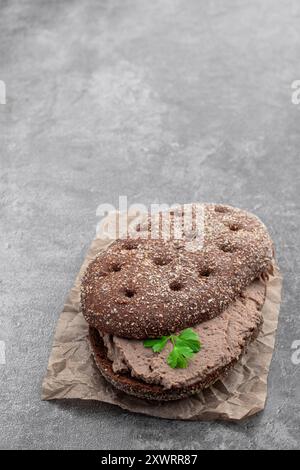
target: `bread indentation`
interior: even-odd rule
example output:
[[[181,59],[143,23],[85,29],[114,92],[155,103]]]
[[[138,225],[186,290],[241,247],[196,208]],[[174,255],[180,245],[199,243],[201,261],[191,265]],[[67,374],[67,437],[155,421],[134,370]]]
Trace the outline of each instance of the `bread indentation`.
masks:
[[[134,297],[135,293],[136,294],[135,290],[134,290],[130,288],[125,288],[125,289],[124,293],[127,298],[131,298]]]
[[[241,228],[238,224],[234,223],[230,223],[229,225],[228,223],[228,227],[230,230],[235,232],[240,230]]]
[[[117,272],[121,271],[121,264],[117,263],[113,263],[110,268],[112,272]]]
[[[153,257],[153,263],[158,266],[165,266],[171,263],[172,259],[170,257],[164,256]]]
[[[227,253],[232,253],[236,251],[236,248],[234,246],[227,242],[225,242],[219,246],[219,249],[224,252]]]
[[[128,239],[130,240],[126,240],[123,245],[123,248],[127,250],[134,250],[138,248],[138,241],[132,240]]]
[[[220,213],[227,213],[229,209],[226,207],[221,205],[217,205],[214,207],[214,211]]]
[[[212,273],[212,270],[209,268],[208,267],[201,269],[199,272],[199,276],[204,278],[208,278]]]
[[[176,280],[172,281],[169,285],[170,289],[173,291],[178,291],[182,290],[184,286],[183,287],[183,283],[179,280]]]

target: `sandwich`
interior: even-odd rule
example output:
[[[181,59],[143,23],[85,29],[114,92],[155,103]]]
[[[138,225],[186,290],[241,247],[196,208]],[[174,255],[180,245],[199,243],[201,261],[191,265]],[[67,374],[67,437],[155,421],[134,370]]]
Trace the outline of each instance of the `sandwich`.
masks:
[[[151,400],[164,401],[180,399],[196,393],[208,387],[225,375],[245,353],[249,344],[257,338],[263,322],[262,308],[264,304],[266,289],[265,279],[272,266],[274,251],[272,241],[264,224],[254,215],[242,210],[225,205],[207,204],[193,204],[188,207],[184,206],[178,211],[171,210],[166,213],[159,213],[155,219],[157,223],[148,215],[144,221],[135,225],[127,235],[116,240],[103,252],[99,253],[88,266],[81,283],[81,305],[83,315],[89,325],[89,338],[95,362],[102,376],[116,388],[130,395]],[[162,217],[167,215],[168,224],[163,227]],[[195,216],[202,213],[201,224]],[[180,237],[174,227],[181,227]]]

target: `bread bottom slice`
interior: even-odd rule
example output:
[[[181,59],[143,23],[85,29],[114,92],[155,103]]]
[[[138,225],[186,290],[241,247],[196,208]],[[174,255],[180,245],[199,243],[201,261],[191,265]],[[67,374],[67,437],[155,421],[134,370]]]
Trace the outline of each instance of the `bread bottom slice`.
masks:
[[[167,389],[160,385],[146,383],[133,377],[128,374],[124,374],[113,372],[112,363],[107,356],[107,351],[102,339],[97,329],[89,327],[89,337],[95,362],[103,377],[117,389],[128,394],[139,398],[158,401],[168,401],[181,399],[192,395],[210,386],[222,377],[224,377],[228,372],[239,360],[246,350],[248,345],[258,337],[264,319],[261,316],[261,321],[248,337],[240,354],[238,357],[233,358],[231,362],[206,375],[203,379],[193,384],[183,387],[179,387]]]

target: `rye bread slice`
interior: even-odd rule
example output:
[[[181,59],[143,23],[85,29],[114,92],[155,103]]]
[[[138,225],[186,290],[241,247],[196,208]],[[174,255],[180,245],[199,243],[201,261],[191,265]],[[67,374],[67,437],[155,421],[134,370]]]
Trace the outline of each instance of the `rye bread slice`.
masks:
[[[229,372],[246,350],[249,343],[256,339],[260,331],[262,323],[253,331],[239,357],[235,358],[228,364],[209,374],[197,383],[181,388],[165,389],[160,385],[150,384],[143,382],[128,375],[119,374],[114,372],[112,368],[112,363],[107,357],[107,352],[102,339],[98,331],[94,327],[89,327],[89,339],[91,344],[93,356],[96,364],[103,377],[117,389],[130,395],[140,398],[157,401],[170,401],[184,398],[197,393],[212,385],[218,380]]]
[[[89,337],[95,362],[102,376],[112,385],[119,390],[135,397],[151,400],[160,401],[168,401],[180,399],[192,395],[213,384],[220,376],[225,374],[229,370],[231,366],[224,367],[216,374],[212,374],[211,377],[207,377],[206,380],[185,388],[166,390],[161,385],[148,384],[138,380],[128,375],[118,374],[113,371],[111,362],[107,357],[107,352],[102,339],[98,332],[95,328],[91,327],[89,329]]]
[[[95,328],[89,327],[89,338],[95,362],[99,370],[105,379],[118,389],[126,393],[137,397],[151,400],[166,401],[180,399],[194,394],[208,387],[222,377],[232,368],[245,352],[249,344],[256,339],[259,333],[263,322],[262,309],[265,300],[266,288],[264,281],[260,280],[252,284],[243,294],[242,298],[238,302],[243,302],[243,314],[249,313],[251,320],[240,336],[235,339],[235,343],[230,357],[225,361],[220,361],[220,366],[211,370],[207,369],[206,371],[198,381],[190,385],[177,387],[167,389],[160,385],[147,383],[137,378],[132,377],[130,373],[114,373],[112,361],[108,357],[108,353],[101,336]],[[232,309],[231,305],[227,313],[231,316]],[[198,354],[201,361],[201,350]],[[254,313],[254,305],[257,312],[258,313]],[[236,324],[231,326],[235,330]],[[214,319],[208,322],[215,322]]]
[[[258,276],[269,266],[273,253],[273,245],[265,226],[256,216],[245,211],[228,206],[204,204],[204,244],[194,251],[187,250],[187,244],[190,239],[175,240],[151,239],[151,225],[147,222],[147,228],[150,235],[149,239],[139,238],[120,239],[115,242],[104,252],[99,254],[90,264],[82,280],[81,299],[83,315],[89,324],[102,332],[128,338],[140,339],[165,335],[190,327],[217,316]]]

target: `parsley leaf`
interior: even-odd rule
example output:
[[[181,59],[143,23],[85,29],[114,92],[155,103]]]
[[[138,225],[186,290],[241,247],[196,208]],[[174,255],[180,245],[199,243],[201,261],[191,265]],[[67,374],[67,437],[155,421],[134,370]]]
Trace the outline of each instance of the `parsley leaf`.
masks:
[[[168,365],[172,368],[176,368],[180,366],[182,367],[180,368],[184,368],[187,366],[187,362],[185,358],[184,357],[180,358],[180,355],[177,349],[175,347],[169,355],[168,354],[167,361]]]
[[[148,348],[152,348],[154,352],[161,352],[164,348],[166,344],[170,337],[164,336],[158,339],[148,339],[143,342],[144,346]]]
[[[183,331],[182,331],[178,337],[177,343],[180,342],[178,341],[186,343],[192,350],[195,353],[199,352],[201,348],[201,343],[200,343],[198,335],[190,328],[188,328]]]
[[[173,347],[172,351],[168,354],[167,361],[168,365],[172,368],[187,368],[189,360],[193,357],[195,353],[199,352],[201,348],[201,344],[198,336],[196,332],[190,328],[187,328],[178,335],[163,336],[163,337],[156,339],[149,339],[145,340],[143,344],[147,348],[151,348],[155,352],[161,352],[169,341],[172,343]]]

